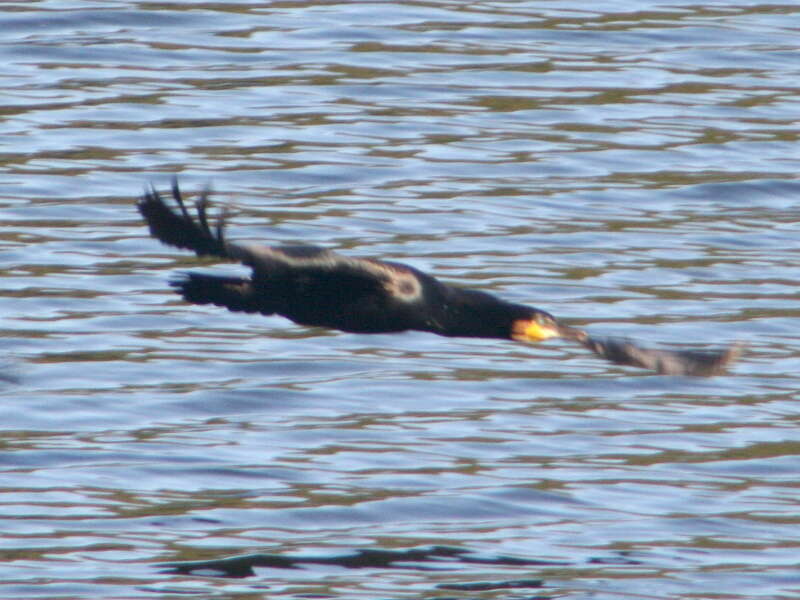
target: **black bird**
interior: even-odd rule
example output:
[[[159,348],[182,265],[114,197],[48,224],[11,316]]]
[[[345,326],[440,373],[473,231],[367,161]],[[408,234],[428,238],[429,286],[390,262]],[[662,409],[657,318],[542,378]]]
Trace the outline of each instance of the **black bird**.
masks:
[[[175,179],[171,192],[178,211],[172,209],[152,186],[137,203],[152,235],[165,244],[193,251],[199,256],[213,256],[240,262],[253,270],[250,278],[190,273],[171,282],[186,301],[197,304],[213,304],[233,311],[283,316],[301,325],[320,326],[356,333],[381,333],[417,330],[453,337],[497,338],[536,343],[556,336],[576,341],[612,362],[643,367],[671,374],[709,375],[718,373],[738,355],[738,348],[732,348],[723,353],[708,352],[648,350],[626,341],[593,338],[583,331],[560,322],[546,311],[505,301],[485,292],[450,286],[410,266],[394,262],[344,256],[330,250],[312,246],[268,246],[230,242],[225,237],[226,211],[221,211],[213,227],[208,218],[208,191],[204,191],[195,205],[196,217],[190,215]]]

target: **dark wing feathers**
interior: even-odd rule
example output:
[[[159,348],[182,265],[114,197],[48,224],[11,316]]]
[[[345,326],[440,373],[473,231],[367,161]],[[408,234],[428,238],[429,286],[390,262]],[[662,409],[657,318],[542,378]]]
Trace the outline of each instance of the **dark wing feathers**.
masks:
[[[198,216],[197,222],[192,217],[186,207],[176,181],[173,179],[172,194],[181,214],[176,214],[166,203],[154,187],[147,189],[137,206],[148,225],[152,235],[165,244],[194,251],[198,256],[210,255],[231,259],[230,250],[224,238],[224,230],[226,215],[224,211],[220,213],[214,230],[210,227],[207,216],[208,198],[208,190],[204,191],[200,198],[195,204]]]
[[[196,273],[187,273],[170,281],[170,285],[178,290],[186,301],[196,304],[211,304],[223,307],[235,312],[274,314],[274,311],[267,310],[264,301],[254,293],[252,282],[248,278],[219,276]]]
[[[344,256],[330,250],[312,246],[267,246],[256,244],[234,244],[225,239],[226,214],[223,209],[212,228],[208,214],[208,189],[204,191],[195,205],[197,217],[193,217],[187,208],[176,181],[172,181],[172,195],[179,212],[174,211],[154,188],[147,189],[137,207],[145,219],[153,236],[165,244],[193,251],[199,256],[213,256],[240,261],[253,269],[255,277],[279,276],[291,271],[311,277],[316,273],[323,277],[326,272],[355,283],[355,288],[396,297],[399,301],[413,301],[419,299],[422,293],[420,278],[433,279],[405,265]]]

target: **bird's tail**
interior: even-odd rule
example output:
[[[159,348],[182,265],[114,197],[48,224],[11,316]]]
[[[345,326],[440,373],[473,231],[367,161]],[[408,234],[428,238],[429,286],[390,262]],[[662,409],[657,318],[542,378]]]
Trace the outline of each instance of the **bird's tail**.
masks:
[[[209,190],[205,190],[195,204],[197,216],[195,219],[187,210],[177,183],[177,179],[173,179],[172,188],[172,196],[180,212],[174,211],[153,187],[145,191],[137,206],[148,225],[152,235],[164,244],[193,251],[199,256],[211,255],[230,259],[232,247],[225,241],[224,232],[226,212],[222,209],[213,228],[209,225],[207,212]]]
[[[188,273],[169,282],[183,297],[186,301],[196,304],[211,304],[223,307],[236,312],[242,312],[272,314],[262,298],[258,298],[254,293],[252,282],[246,278],[210,275],[195,273]]]

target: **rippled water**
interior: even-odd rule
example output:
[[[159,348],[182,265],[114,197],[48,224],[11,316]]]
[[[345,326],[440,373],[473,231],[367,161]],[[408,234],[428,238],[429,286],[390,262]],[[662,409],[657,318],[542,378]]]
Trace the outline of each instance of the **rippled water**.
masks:
[[[0,4],[3,108],[0,124],[0,308],[3,358],[0,593],[7,598],[603,598],[792,597],[800,594],[797,560],[800,351],[798,340],[798,110],[800,7],[792,3],[726,2],[412,2],[334,3],[224,1],[215,3],[44,0]],[[199,261],[151,240],[133,205],[144,184],[166,186],[175,172],[187,190],[213,183],[219,201],[234,205],[232,236],[276,242],[305,242],[407,262],[452,281],[546,309],[596,334],[704,348],[745,340],[750,351],[729,375],[708,379],[664,377],[605,363],[564,342],[527,346],[499,341],[446,339],[420,333],[364,336],[298,327],[286,321],[185,305],[167,287],[170,275]],[[245,555],[253,569],[233,579],[213,562]],[[270,556],[286,557],[297,569],[275,567]]]

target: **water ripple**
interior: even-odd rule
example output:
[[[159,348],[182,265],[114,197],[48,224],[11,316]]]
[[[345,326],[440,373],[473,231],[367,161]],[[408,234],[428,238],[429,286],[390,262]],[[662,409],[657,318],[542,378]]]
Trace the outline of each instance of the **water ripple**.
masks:
[[[5,354],[0,362],[0,392],[5,410],[0,477],[3,537],[2,595],[29,598],[130,598],[179,595],[276,597],[408,598],[476,591],[495,599],[538,593],[570,598],[695,597],[713,591],[735,599],[796,595],[796,501],[798,318],[797,54],[795,6],[755,3],[489,3],[151,3],[45,0],[1,6],[0,70],[6,83],[0,132],[3,191],[0,195],[0,326]],[[564,342],[525,347],[500,341],[444,339],[422,333],[359,337],[181,303],[166,284],[169,276],[198,262],[150,239],[132,203],[147,183],[164,186],[176,172],[188,191],[213,183],[217,200],[233,205],[232,233],[245,239],[322,244],[349,253],[399,259],[451,281],[545,308],[597,334],[700,347],[745,341],[749,351],[729,376],[701,380],[651,375],[607,364]],[[252,569],[226,574],[225,563]]]

